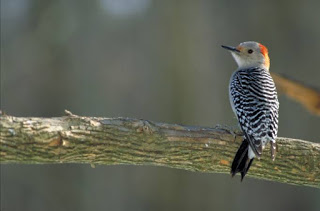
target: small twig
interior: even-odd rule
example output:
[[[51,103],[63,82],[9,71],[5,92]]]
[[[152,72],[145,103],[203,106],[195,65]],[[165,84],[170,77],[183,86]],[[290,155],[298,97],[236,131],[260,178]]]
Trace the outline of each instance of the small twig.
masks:
[[[319,115],[320,115],[320,91],[315,88],[314,88],[303,83],[295,80],[290,79],[287,77],[275,73],[271,73],[272,76],[280,93],[283,93],[292,99],[298,102],[304,106],[307,110],[314,114]]]

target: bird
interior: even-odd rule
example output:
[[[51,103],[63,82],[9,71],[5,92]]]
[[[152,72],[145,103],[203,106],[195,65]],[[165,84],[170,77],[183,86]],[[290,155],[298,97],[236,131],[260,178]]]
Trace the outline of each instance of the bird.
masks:
[[[274,162],[276,154],[276,141],[278,130],[279,104],[276,87],[269,71],[270,65],[270,59],[268,53],[268,49],[260,43],[253,41],[247,41],[241,43],[236,47],[222,45],[222,48],[227,49],[232,55],[238,66],[231,76],[229,84],[229,97],[231,106],[234,113],[237,118],[240,127],[244,135],[243,140],[235,156],[231,166],[231,176],[233,177],[240,172],[242,181],[249,169],[255,157],[260,158],[267,143],[271,143],[271,157]]]

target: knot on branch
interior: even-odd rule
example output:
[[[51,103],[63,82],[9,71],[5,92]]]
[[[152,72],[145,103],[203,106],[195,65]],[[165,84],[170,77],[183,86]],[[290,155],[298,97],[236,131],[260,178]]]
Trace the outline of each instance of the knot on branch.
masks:
[[[145,120],[139,120],[141,121],[137,122],[137,127],[136,131],[139,133],[151,134],[156,131],[156,127],[149,121]]]

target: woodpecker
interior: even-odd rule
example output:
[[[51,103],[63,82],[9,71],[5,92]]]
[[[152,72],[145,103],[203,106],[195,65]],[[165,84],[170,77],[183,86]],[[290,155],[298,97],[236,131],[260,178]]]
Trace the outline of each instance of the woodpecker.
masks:
[[[221,46],[230,51],[238,66],[237,70],[231,75],[229,86],[229,96],[232,109],[238,120],[240,127],[244,134],[244,138],[234,158],[231,168],[231,172],[232,178],[236,173],[241,172],[241,182],[249,169],[255,157],[259,159],[266,144],[270,142],[271,146],[271,157],[274,161],[276,153],[276,140],[278,129],[278,118],[279,104],[275,84],[269,72],[270,61],[267,48],[262,44],[252,41],[248,41],[239,44],[237,47]]]

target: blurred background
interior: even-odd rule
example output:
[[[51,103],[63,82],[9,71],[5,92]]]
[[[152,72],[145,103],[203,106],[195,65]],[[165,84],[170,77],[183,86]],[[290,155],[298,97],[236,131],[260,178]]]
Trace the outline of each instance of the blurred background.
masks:
[[[237,122],[229,105],[228,90],[229,79],[236,66],[231,56],[220,45],[237,45],[241,42],[250,40],[259,41],[269,48],[271,60],[271,71],[289,76],[312,86],[320,87],[319,53],[320,47],[320,1],[313,0],[295,1],[260,0],[222,1],[120,0],[1,0],[1,109],[11,115],[48,117],[64,115],[64,108],[78,115],[106,117],[126,117],[139,118],[162,122],[213,127],[217,124],[236,126]],[[1,211],[20,210],[80,210],[231,210],[320,210],[320,191],[313,188],[288,185],[248,178],[241,183],[239,176],[232,180],[229,175],[196,173],[181,170],[147,166],[98,166],[94,169],[87,165],[1,165]],[[279,136],[297,138],[319,143],[320,118],[311,114],[303,107],[280,93],[280,117]]]

